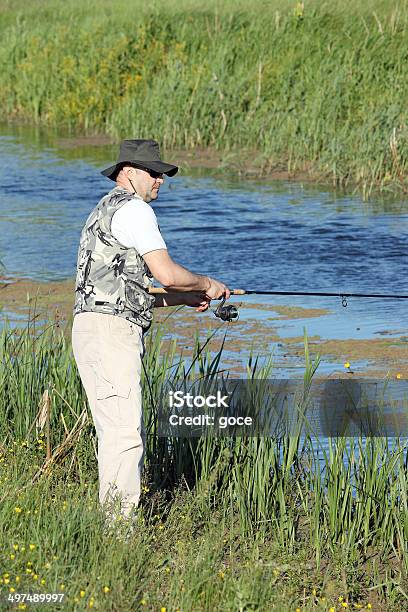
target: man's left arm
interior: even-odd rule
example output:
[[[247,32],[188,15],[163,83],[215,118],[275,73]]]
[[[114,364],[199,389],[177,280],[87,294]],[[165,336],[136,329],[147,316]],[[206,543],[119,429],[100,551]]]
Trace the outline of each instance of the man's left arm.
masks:
[[[155,307],[165,307],[181,305],[186,305],[191,307],[195,307],[197,312],[202,312],[208,309],[210,302],[206,295],[200,292],[167,292],[169,293],[155,295]]]

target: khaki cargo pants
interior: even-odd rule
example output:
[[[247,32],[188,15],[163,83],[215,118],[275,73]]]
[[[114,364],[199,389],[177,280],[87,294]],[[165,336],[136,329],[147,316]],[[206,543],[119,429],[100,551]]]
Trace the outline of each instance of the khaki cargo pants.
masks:
[[[113,503],[122,515],[126,516],[138,505],[140,494],[140,486],[144,455],[144,446],[145,436],[142,411],[141,371],[144,348],[142,328],[120,316],[93,312],[78,313],[74,318],[72,330],[72,344],[74,356],[87,397],[98,437],[99,502],[107,509]],[[106,516],[113,516],[110,510]]]

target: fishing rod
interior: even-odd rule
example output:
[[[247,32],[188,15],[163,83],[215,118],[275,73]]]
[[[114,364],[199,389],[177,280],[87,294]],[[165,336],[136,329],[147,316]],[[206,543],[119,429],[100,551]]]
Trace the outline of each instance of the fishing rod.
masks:
[[[352,297],[361,298],[394,299],[408,299],[408,295],[388,294],[349,293],[343,292],[339,293],[333,292],[309,292],[287,291],[254,290],[232,289],[230,295],[275,295],[298,296],[321,297],[336,297],[341,299],[343,308],[348,306],[347,300]],[[214,313],[219,318],[228,322],[239,318],[239,311],[234,305],[225,305],[226,298],[224,297]],[[170,293],[162,288],[151,288],[149,292],[155,294]]]

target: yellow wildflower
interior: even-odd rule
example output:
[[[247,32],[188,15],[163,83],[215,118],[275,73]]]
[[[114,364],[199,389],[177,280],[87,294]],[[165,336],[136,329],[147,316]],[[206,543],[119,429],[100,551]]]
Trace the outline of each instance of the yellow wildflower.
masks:
[[[141,605],[143,606],[147,604],[147,601],[144,599],[143,598],[140,602],[140,606]]]
[[[397,373],[396,376],[397,379],[401,379],[402,375],[399,373]]]
[[[18,544],[14,544],[13,547],[14,550],[17,551],[19,547]]]
[[[304,2],[297,2],[293,11],[294,16],[298,18],[302,18],[304,14]]]
[[[36,544],[30,544],[29,546],[30,550],[34,550],[36,546],[34,545]]]
[[[166,612],[166,607],[161,607],[161,608],[160,612]]]
[[[14,554],[10,554],[10,559],[13,560],[15,559],[15,555]]]
[[[344,368],[348,369],[350,368],[350,364],[347,360],[344,364]]]
[[[104,586],[103,588],[103,592],[106,593],[110,592],[110,588],[108,586]]]
[[[65,588],[65,585],[64,584],[60,584],[60,589],[62,592]]]
[[[15,582],[18,584],[20,581],[20,577],[18,576],[15,577]]]
[[[22,512],[22,508],[20,507],[15,507],[14,509],[16,513],[20,513]]]
[[[43,579],[40,581],[41,585],[45,585],[46,584],[46,580],[44,579]]]
[[[85,592],[84,590],[80,590],[80,594],[79,592],[81,598],[83,598],[85,596]]]
[[[94,604],[94,600],[92,597],[89,601],[89,604],[88,604],[90,608],[92,608]]]
[[[10,593],[14,593],[15,592],[15,588],[14,587],[10,587],[9,590]]]
[[[368,603],[367,605],[367,609],[372,609],[372,607],[371,603]]]

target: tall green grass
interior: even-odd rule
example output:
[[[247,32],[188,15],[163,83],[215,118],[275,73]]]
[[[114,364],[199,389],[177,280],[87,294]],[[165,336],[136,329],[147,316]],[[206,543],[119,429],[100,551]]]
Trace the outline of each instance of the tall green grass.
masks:
[[[155,137],[167,148],[216,146],[243,171],[248,160],[254,160],[260,170],[310,171],[313,176],[332,180],[336,184],[357,183],[366,195],[378,187],[391,191],[406,187],[408,141],[406,100],[408,92],[405,68],[408,51],[407,4],[362,0],[356,3],[280,2],[211,2],[203,4],[196,1],[142,3],[107,0],[96,2],[2,2],[0,53],[2,80],[0,99],[4,118],[67,126],[75,132],[99,132],[121,137]]]
[[[258,438],[244,437],[158,438],[156,400],[168,379],[176,386],[193,374],[218,380],[223,350],[214,355],[209,351],[210,345],[197,340],[195,354],[189,363],[175,351],[175,345],[163,351],[163,330],[157,327],[149,337],[145,361],[146,373],[143,381],[145,418],[148,427],[146,464],[138,530],[127,544],[102,535],[102,518],[97,507],[97,478],[95,433],[69,343],[56,323],[38,329],[31,323],[18,334],[5,325],[0,335],[0,433],[1,437],[0,478],[2,486],[0,517],[3,527],[0,558],[3,569],[2,592],[25,586],[43,592],[64,588],[73,608],[91,606],[105,610],[137,608],[177,610],[260,609],[292,610],[358,604],[372,603],[375,609],[403,610],[407,600],[408,480],[406,445],[398,440],[391,445],[386,439],[331,440],[324,449],[302,427],[310,387],[318,362],[311,359],[305,340],[304,396],[299,406],[301,418],[293,435]],[[248,364],[248,379],[268,378],[274,375],[271,362],[261,368],[253,357]],[[47,408],[41,434],[34,424],[41,408]]]

